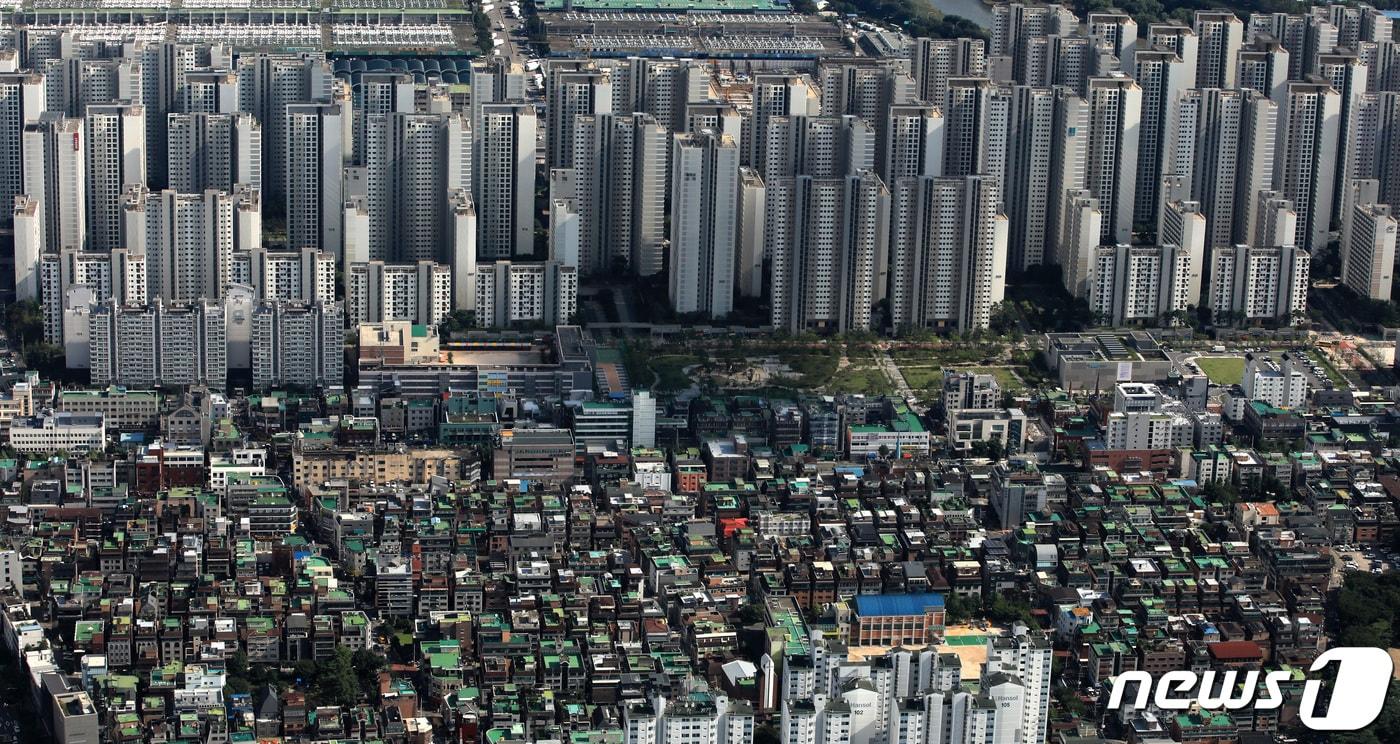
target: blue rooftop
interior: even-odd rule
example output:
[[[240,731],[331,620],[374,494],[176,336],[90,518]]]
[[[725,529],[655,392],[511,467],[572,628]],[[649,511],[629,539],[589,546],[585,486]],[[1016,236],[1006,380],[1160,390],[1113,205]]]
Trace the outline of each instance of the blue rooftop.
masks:
[[[867,617],[882,616],[922,615],[927,607],[944,607],[944,596],[939,593],[915,593],[911,594],[859,595],[855,597],[857,615]]]

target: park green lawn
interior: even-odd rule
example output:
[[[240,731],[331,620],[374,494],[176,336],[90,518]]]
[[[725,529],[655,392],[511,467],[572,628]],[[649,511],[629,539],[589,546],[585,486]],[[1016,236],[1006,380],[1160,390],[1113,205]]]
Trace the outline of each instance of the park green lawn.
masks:
[[[1244,357],[1237,356],[1214,356],[1212,357],[1199,357],[1194,361],[1213,383],[1220,385],[1231,385],[1238,384],[1242,381],[1245,365]]]

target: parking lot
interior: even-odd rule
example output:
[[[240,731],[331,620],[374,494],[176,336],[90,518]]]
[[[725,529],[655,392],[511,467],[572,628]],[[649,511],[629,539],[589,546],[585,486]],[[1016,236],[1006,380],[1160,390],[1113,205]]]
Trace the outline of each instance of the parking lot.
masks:
[[[1337,555],[1341,559],[1343,572],[1350,571],[1356,571],[1369,572],[1377,574],[1393,570],[1400,556],[1388,549],[1369,546],[1359,546],[1343,545],[1336,548]]]

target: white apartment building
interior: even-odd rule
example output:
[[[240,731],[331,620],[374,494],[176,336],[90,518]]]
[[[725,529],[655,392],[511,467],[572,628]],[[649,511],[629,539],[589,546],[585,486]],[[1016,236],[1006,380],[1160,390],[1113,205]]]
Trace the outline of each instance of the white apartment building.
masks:
[[[344,310],[338,302],[261,302],[253,311],[251,335],[251,358],[253,385],[260,388],[282,385],[298,385],[306,388],[343,384]]]
[[[1276,408],[1299,408],[1306,404],[1309,391],[1307,377],[1302,371],[1294,367],[1294,361],[1290,358],[1285,358],[1281,364],[1265,357],[1257,357],[1249,360],[1243,375],[1241,386],[1248,401],[1263,401]]]
[[[15,418],[10,422],[9,443],[16,451],[23,453],[53,453],[63,450],[74,453],[85,453],[91,451],[101,451],[106,446],[106,426],[102,414],[80,414],[65,412],[45,412],[33,417]]]
[[[344,116],[348,114],[336,103],[299,103],[286,106],[285,142],[280,153],[286,166],[282,192],[285,196],[288,247],[294,250],[312,246],[339,256],[343,248],[342,220],[344,207],[343,168],[346,148]]]
[[[1397,221],[1388,204],[1360,203],[1352,206],[1346,217],[1345,236],[1342,248],[1342,282],[1359,296],[1388,302],[1391,297],[1396,258]]]
[[[1000,193],[995,179],[980,176],[961,178],[933,178],[905,179],[894,185],[890,239],[890,311],[894,328],[943,327],[970,330],[988,327],[993,306],[1004,298],[1009,229],[1006,216],[999,211]]]
[[[20,244],[22,239],[29,242],[31,253],[85,249],[87,240],[87,224],[86,201],[87,167],[84,123],[82,119],[62,118],[57,114],[48,114],[24,127],[22,137],[23,155],[21,162],[23,194],[29,198],[25,216],[35,221],[28,229],[19,223],[21,208],[14,197],[4,204],[16,207],[15,239],[17,252],[24,250]]]
[[[765,241],[772,255],[772,294],[771,325],[792,332],[820,329],[843,331],[871,329],[871,306],[877,301],[883,258],[888,250],[889,190],[872,171],[844,178],[820,179],[804,176],[768,182]]]
[[[256,298],[266,300],[334,301],[335,297],[336,261],[334,255],[311,248],[304,248],[300,251],[268,251],[259,247],[249,252],[234,254],[233,281],[253,288]]]
[[[409,112],[373,113],[363,117],[364,141],[363,194],[368,212],[368,243],[362,247],[357,244],[347,262],[372,260],[403,262],[424,260],[445,261],[451,258],[447,219],[450,207],[449,196],[456,189],[470,189],[472,182],[472,133],[466,116],[457,113],[415,114]],[[351,196],[360,196],[353,185]]]
[[[479,123],[474,132],[475,140],[473,165],[474,197],[477,217],[479,256],[483,259],[509,259],[514,256],[531,254],[534,243],[534,205],[537,125],[535,107],[522,101],[482,104]]]
[[[1099,246],[1095,251],[1095,268],[1089,303],[1091,310],[1114,325],[1138,323],[1159,324],[1166,313],[1184,311],[1197,300],[1189,295],[1193,266],[1191,254],[1174,245],[1154,246],[1118,246]],[[1197,291],[1199,295],[1199,277],[1197,273]]]
[[[946,99],[949,77],[984,77],[987,73],[987,54],[986,43],[980,39],[961,38],[957,39],[921,38],[915,40],[912,52],[912,71],[917,99],[940,107]]]
[[[142,387],[204,384],[217,389],[223,389],[227,373],[227,337],[223,304],[203,301],[181,306],[167,306],[158,299],[149,304],[122,306],[111,300],[93,304],[88,315],[88,334],[90,381],[94,385],[116,384]]]
[[[1335,179],[1340,131],[1342,101],[1339,92],[1326,82],[1296,81],[1287,82],[1276,148],[1279,154],[1274,183],[1282,197],[1290,201],[1297,214],[1300,246],[1309,251],[1317,250],[1327,244],[1336,186]]]
[[[1142,111],[1142,88],[1129,76],[1118,73],[1110,76],[1089,78],[1086,99],[1089,105],[1089,139],[1086,151],[1085,186],[1098,201],[1103,212],[1103,240],[1118,243],[1130,243],[1132,238],[1135,196],[1139,175],[1137,170]]]
[[[1197,63],[1194,88],[1235,88],[1238,71],[1238,56],[1244,41],[1244,24],[1234,13],[1227,11],[1197,11],[1194,17],[1193,28],[1198,41]]]
[[[122,204],[125,249],[147,257],[148,285],[152,297],[171,303],[185,303],[222,297],[232,277],[235,253],[247,253],[261,247],[261,225],[252,193],[244,191],[233,193],[212,190],[189,194],[168,190],[152,193],[139,186],[129,188]]]
[[[1215,248],[1211,257],[1211,276],[1208,297],[1201,300],[1211,308],[1213,318],[1231,318],[1243,321],[1267,318],[1282,318],[1305,312],[1309,282],[1310,256],[1304,249],[1291,247],[1240,246]]]
[[[488,328],[503,327],[525,323],[565,324],[577,313],[578,272],[576,267],[567,266],[555,261],[520,263],[507,260],[481,264],[475,276],[476,292],[476,325]]]
[[[450,267],[430,261],[420,261],[415,264],[386,264],[380,260],[349,265],[347,281],[346,311],[350,324],[393,320],[405,320],[418,324],[436,326],[452,312],[452,277]]]
[[[1134,50],[1129,45],[1130,59],[1121,59],[1124,70],[1131,71],[1142,92],[1136,170],[1136,192],[1134,198],[1134,223],[1150,224],[1155,222],[1161,197],[1159,192],[1167,148],[1170,133],[1177,120],[1177,108],[1182,94],[1195,80],[1195,70],[1188,70],[1186,64],[1174,51],[1149,48]],[[1109,27],[1119,32],[1127,30],[1116,22]],[[1136,23],[1131,30],[1136,33]]]
[[[737,143],[709,132],[675,135],[672,153],[672,193],[669,275],[669,297],[677,313],[703,313],[712,318],[723,318],[733,309],[736,252],[735,247],[738,199],[739,153]]]
[[[128,185],[143,185],[147,181],[145,143],[147,124],[144,107],[138,104],[112,104],[88,106],[85,119],[86,191],[88,246],[90,250],[105,251],[123,247],[123,199]]]
[[[635,275],[648,276],[658,273],[664,267],[665,211],[667,163],[672,145],[667,129],[649,114],[587,114],[575,116],[571,174],[566,180],[551,179],[551,197],[572,200],[579,219],[579,270],[585,275],[609,275],[617,265],[626,265]],[[570,193],[553,193],[556,183],[570,183]]]
[[[262,172],[263,155],[262,124],[249,113],[198,113],[170,113],[167,124],[167,143],[169,155],[166,174],[168,188],[182,194],[197,194],[209,189],[232,192],[239,183],[251,189],[261,190],[263,185]]]

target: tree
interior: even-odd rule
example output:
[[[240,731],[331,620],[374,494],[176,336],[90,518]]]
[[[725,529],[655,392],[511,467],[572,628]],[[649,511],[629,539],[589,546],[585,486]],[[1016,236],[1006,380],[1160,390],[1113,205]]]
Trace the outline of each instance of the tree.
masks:
[[[351,663],[358,678],[361,690],[368,696],[373,697],[378,687],[378,675],[385,665],[384,657],[372,651],[365,649],[360,649],[355,651],[351,658]]]
[[[347,707],[356,704],[360,698],[359,688],[350,650],[340,645],[331,657],[323,662],[314,665],[315,669],[312,679],[312,695],[320,704]]]

